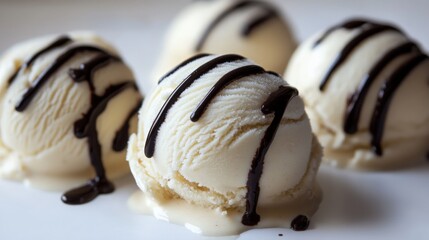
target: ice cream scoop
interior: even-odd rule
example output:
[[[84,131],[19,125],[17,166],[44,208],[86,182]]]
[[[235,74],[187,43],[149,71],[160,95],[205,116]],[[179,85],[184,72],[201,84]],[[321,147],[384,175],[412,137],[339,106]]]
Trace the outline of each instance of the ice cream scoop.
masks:
[[[182,224],[194,231],[208,235],[224,235],[237,234],[252,227],[293,227],[297,230],[307,229],[309,220],[318,207],[321,197],[315,178],[321,158],[321,150],[318,142],[314,137],[302,102],[297,91],[276,74],[265,70],[239,55],[209,55],[203,54],[194,57],[184,62],[167,74],[146,100],[140,112],[138,134],[131,136],[127,156],[133,175],[141,191],[131,198],[130,203],[133,208],[154,215],[159,218]]]
[[[429,61],[422,49],[399,28],[391,24],[364,19],[352,19],[315,35],[303,43],[293,56],[285,75],[287,79],[299,89],[303,97],[315,132],[324,147],[326,160],[336,166],[360,169],[385,169],[402,167],[420,160],[425,156],[429,146],[429,109],[425,103],[429,101]]]
[[[1,148],[0,165],[0,177],[24,181],[35,187],[55,190],[64,189],[79,184],[95,174],[96,176],[85,185],[63,195],[62,200],[70,204],[78,204],[88,202],[100,194],[113,192],[114,187],[107,177],[116,177],[128,172],[125,159],[127,142],[129,134],[136,130],[137,122],[136,114],[142,102],[142,98],[137,88],[131,71],[111,46],[92,33],[72,33],[62,36],[52,36],[40,38],[16,45],[3,55],[0,65],[0,135]]]
[[[183,61],[199,53],[225,54],[234,53],[239,54],[251,59],[268,70],[283,73],[290,57],[296,47],[296,42],[287,24],[275,6],[264,1],[246,0],[216,0],[206,1],[201,0],[193,2],[188,6],[175,18],[166,35],[163,52],[155,71],[155,80],[158,80],[161,75]]]

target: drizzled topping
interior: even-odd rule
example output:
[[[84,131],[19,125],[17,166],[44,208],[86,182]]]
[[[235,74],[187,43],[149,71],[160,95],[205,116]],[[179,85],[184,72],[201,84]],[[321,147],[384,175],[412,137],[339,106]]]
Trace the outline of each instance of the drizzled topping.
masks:
[[[374,151],[377,155],[382,156],[383,152],[381,144],[384,131],[387,113],[389,109],[391,100],[399,86],[418,65],[427,59],[427,55],[423,54],[418,45],[412,41],[408,41],[390,50],[383,56],[377,62],[363,78],[358,88],[347,101],[347,105],[344,124],[344,131],[349,134],[357,133],[359,121],[366,97],[371,87],[382,71],[398,58],[410,54],[414,55],[411,59],[394,71],[384,82],[378,94],[376,106],[374,110],[370,127],[370,132],[372,135],[371,143]],[[321,83],[320,90],[324,91],[332,75],[341,67],[357,48],[373,37],[387,31],[392,31],[404,34],[400,29],[395,26],[370,21],[363,19],[354,19],[333,27],[326,31],[315,43],[313,47],[317,48],[329,37],[332,32],[339,29],[356,30],[361,30],[341,51],[328,70]]]
[[[381,88],[379,92],[375,109],[373,114],[371,123],[370,127],[370,131],[373,137],[372,144],[374,152],[378,155],[382,155],[383,153],[381,143],[382,138],[388,110],[389,107],[394,95],[411,71],[421,63],[429,58],[424,54],[419,54],[406,62],[397,69],[386,81]]]
[[[155,150],[156,138],[158,134],[159,130],[161,126],[165,120],[168,112],[171,108],[177,101],[182,93],[187,89],[197,80],[203,75],[211,70],[224,63],[245,59],[241,56],[237,55],[223,55],[212,60],[204,64],[191,73],[173,92],[169,97],[162,107],[156,118],[153,123],[150,129],[146,140],[145,149],[145,155],[150,159],[153,155]]]
[[[320,85],[320,90],[323,91],[328,83],[331,77],[336,71],[352,54],[359,46],[372,37],[387,31],[393,31],[400,32],[400,30],[394,26],[382,24],[361,20],[353,20],[332,28],[327,31],[328,34],[323,35],[320,39],[316,41],[315,47],[319,46],[325,39],[329,37],[329,34],[338,29],[345,28],[351,30],[359,28],[362,28],[362,31],[351,40],[341,51],[330,67],[322,81]]]
[[[296,89],[289,86],[280,86],[279,89],[271,94],[261,107],[261,112],[265,115],[274,114],[274,119],[267,129],[260,143],[252,162],[251,168],[248,174],[246,201],[246,211],[242,219],[242,224],[250,226],[256,225],[260,221],[260,217],[256,211],[260,190],[259,184],[262,174],[265,157],[274,139],[284,113],[289,103],[294,97],[298,95],[298,91]]]
[[[258,74],[266,73],[264,69],[258,66],[254,65],[250,65],[248,66],[240,67],[224,75],[210,90],[197,107],[195,111],[192,113],[190,118],[192,122],[197,122],[203,114],[212,100],[228,85],[232,83],[232,82],[241,78]]]
[[[266,115],[274,114],[274,119],[267,129],[254,156],[251,167],[248,174],[246,201],[246,210],[242,218],[242,224],[250,226],[257,225],[260,220],[257,210],[260,189],[259,184],[262,174],[265,157],[274,139],[282,118],[287,107],[292,98],[298,95],[298,90],[289,86],[280,86],[278,90],[270,94],[266,101],[261,105],[261,114]],[[145,151],[145,155],[149,158],[154,156],[157,135],[161,126],[166,119],[167,114],[172,107],[179,99],[182,93],[206,73],[224,63],[244,60],[243,57],[236,55],[223,55],[215,58],[197,68],[182,81],[166,101],[157,116],[151,127],[146,140]],[[197,122],[208,108],[212,100],[226,87],[230,84],[246,77],[262,74],[278,75],[271,72],[267,72],[261,67],[254,65],[249,65],[237,68],[227,73],[218,80],[198,105],[190,117],[190,121]],[[182,66],[192,62],[192,60],[187,60]]]
[[[384,55],[370,71],[361,82],[357,91],[353,94],[348,103],[347,111],[346,116],[344,127],[344,132],[351,134],[356,133],[358,129],[358,123],[365,99],[368,92],[370,88],[376,79],[386,66],[387,66],[398,57],[415,52],[419,52],[418,46],[412,42],[407,42],[393,49]]]
[[[232,5],[227,8],[216,17],[208,26],[201,36],[196,46],[195,50],[200,52],[203,48],[205,43],[214,29],[223,21],[233,14],[237,13],[244,9],[257,6],[263,10],[262,14],[256,16],[243,27],[241,32],[242,36],[246,37],[251,35],[253,31],[266,22],[274,18],[278,17],[276,10],[269,4],[265,2],[252,0],[244,0],[236,3]]]
[[[22,65],[12,76],[8,81],[8,85],[12,84],[19,72],[25,69],[27,69],[40,57],[46,53],[51,51],[57,48],[62,47],[73,42],[74,41],[67,36],[61,36],[55,41],[49,45],[42,49],[36,53],[23,64]]]
[[[209,54],[199,54],[192,57],[178,65],[178,66],[166,74],[162,77],[161,78],[158,82],[158,84],[159,84],[168,77],[173,74],[180,69],[188,64],[197,60],[204,57],[209,56]]]
[[[138,89],[132,80],[126,80],[122,82],[108,87],[102,96],[98,96],[95,92],[95,88],[93,78],[95,72],[107,66],[113,62],[122,62],[122,60],[97,47],[88,45],[80,45],[68,48],[60,55],[37,77],[35,81],[24,93],[21,99],[16,105],[15,109],[19,112],[25,111],[30,105],[34,98],[43,87],[52,77],[62,67],[73,58],[83,53],[97,53],[96,57],[85,63],[81,64],[79,68],[75,69],[70,69],[68,73],[72,80],[78,84],[84,82],[88,83],[91,93],[91,106],[87,113],[83,114],[82,119],[78,120],[74,123],[74,133],[77,138],[86,138],[88,141],[88,146],[91,163],[97,176],[83,186],[69,191],[62,196],[62,201],[68,204],[80,204],[89,202],[100,194],[110,193],[114,191],[114,186],[106,177],[101,151],[101,147],[98,135],[96,123],[98,118],[104,111],[107,105],[112,99],[125,90],[129,88]],[[127,117],[124,124],[118,131],[112,145],[113,151],[121,151],[125,149],[129,127],[129,122],[136,113],[138,108],[141,104],[142,100],[138,100],[136,106]],[[28,68],[38,57],[60,47],[64,47],[74,41],[70,38],[65,36],[58,39],[31,57],[20,69]],[[10,81],[10,85],[21,70],[19,70],[13,76]]]
[[[23,95],[20,101],[16,105],[15,109],[19,112],[23,112],[29,105],[32,101],[35,96],[49,79],[55,73],[66,63],[71,59],[80,53],[90,52],[98,53],[109,54],[102,49],[92,46],[83,45],[85,46],[76,46],[69,49],[58,57],[58,58],[38,76],[33,85],[28,88]]]
[[[130,112],[127,117],[125,121],[119,130],[116,132],[115,137],[112,143],[112,149],[117,152],[120,152],[126,149],[130,133],[129,131],[130,127],[130,123],[133,117],[136,116],[144,100],[140,100]],[[136,85],[135,88],[137,90]]]

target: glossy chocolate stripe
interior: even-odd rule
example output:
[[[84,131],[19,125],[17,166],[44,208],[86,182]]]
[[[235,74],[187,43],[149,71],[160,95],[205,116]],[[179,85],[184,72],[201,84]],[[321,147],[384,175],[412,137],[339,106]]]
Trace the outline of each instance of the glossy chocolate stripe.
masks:
[[[96,123],[98,118],[104,111],[107,105],[111,100],[129,87],[134,87],[134,83],[130,81],[127,81],[122,83],[110,86],[105,92],[103,96],[92,95],[91,107],[87,114],[80,120],[76,121],[74,127],[75,135],[79,138],[87,138],[89,147],[89,152],[92,165],[96,173],[96,177],[80,187],[71,190],[64,193],[61,199],[65,203],[73,205],[86,203],[92,200],[99,195],[114,192],[114,185],[107,179],[102,159],[101,145],[99,141]]]
[[[277,14],[275,10],[273,9],[267,9],[267,10],[263,15],[259,16],[252,20],[247,24],[243,27],[242,31],[242,35],[248,37],[246,36],[250,36],[258,27],[271,20],[277,17]]]
[[[241,1],[233,5],[226,9],[210,23],[201,36],[195,48],[196,51],[201,51],[206,41],[213,30],[225,19],[232,14],[244,8],[257,5],[261,6],[268,10],[269,10],[273,9],[268,4],[260,1],[246,0],[248,1]],[[253,26],[256,27],[257,25]],[[249,29],[252,30],[252,28]]]
[[[347,106],[344,127],[344,131],[349,134],[352,134],[357,132],[359,122],[362,109],[368,92],[370,88],[375,80],[384,69],[392,62],[399,57],[406,54],[419,51],[418,47],[415,43],[411,42],[407,42],[399,46],[386,53],[376,64],[365,77],[361,82],[359,87],[357,91],[353,94]]]
[[[371,27],[363,31],[350,41],[343,49],[332,64],[324,77],[319,87],[320,90],[323,91],[328,83],[331,77],[335,72],[348,58],[354,51],[358,46],[366,40],[378,34],[382,33],[386,31],[399,31],[395,26],[372,24]]]
[[[21,99],[17,104],[15,108],[17,112],[22,112],[26,109],[33,99],[43,86],[50,78],[53,74],[59,70],[63,65],[76,55],[80,53],[87,52],[95,52],[108,54],[103,50],[93,46],[77,46],[67,50],[66,52],[61,55],[46,69],[42,73],[35,81],[33,85],[27,89]]]
[[[259,74],[265,73],[264,69],[258,66],[254,65],[250,65],[241,67],[231,71],[226,74],[211,88],[207,94],[199,104],[195,110],[192,114],[190,119],[194,122],[198,121],[205,111],[210,103],[216,96],[221,91],[227,86],[236,80],[249,76]]]
[[[81,82],[86,81],[90,84],[91,88],[91,90],[94,90],[93,77],[94,72],[99,69],[104,67],[110,63],[113,62],[121,62],[123,61],[119,58],[110,54],[102,53],[98,55],[93,59],[87,62],[80,65],[79,68],[75,69],[70,69],[69,72],[69,76],[76,82]]]
[[[66,45],[72,42],[73,40],[67,36],[62,36],[47,46],[36,53],[25,62],[13,75],[8,81],[9,85],[13,83],[16,77],[21,70],[30,67],[38,58],[47,53],[55,49]]]
[[[381,156],[383,153],[382,149],[381,142],[384,132],[385,123],[389,107],[394,95],[399,87],[410,73],[420,64],[429,58],[424,54],[420,54],[414,57],[413,57],[400,66],[390,77],[385,83],[379,92],[377,101],[370,127],[370,131],[373,137],[371,143],[374,151],[377,155]]]
[[[143,100],[139,100],[135,107],[131,110],[123,124],[117,132],[116,131],[115,137],[112,144],[112,149],[117,152],[120,152],[126,149],[130,132],[129,134],[130,123],[131,119],[137,114],[142,104]]]
[[[314,43],[313,48],[315,48],[319,45],[333,32],[339,29],[347,29],[349,30],[359,28],[366,24],[369,24],[369,21],[364,19],[352,19],[343,23],[330,28]]]
[[[204,64],[191,73],[173,92],[169,97],[162,107],[156,118],[153,123],[147,136],[145,147],[145,153],[146,157],[151,158],[154,154],[157,135],[159,130],[161,126],[164,122],[170,109],[176,102],[184,91],[190,87],[193,83],[203,75],[215,68],[219,65],[224,63],[236,61],[245,59],[238,55],[224,55],[216,58]]]
[[[257,208],[260,190],[259,184],[263,172],[263,168],[265,157],[275,137],[278,128],[280,124],[285,111],[292,98],[298,95],[298,91],[296,89],[289,86],[280,86],[278,90],[272,93],[264,103],[261,108],[263,115],[274,114],[274,119],[267,129],[262,139],[251,164],[251,168],[248,174],[246,201],[246,211],[242,218],[242,222],[244,225],[251,226],[257,225],[260,220],[260,216],[257,212]]]
[[[211,55],[209,54],[199,54],[186,60],[180,64],[172,70],[163,76],[163,78],[162,76],[158,82],[159,85],[160,83],[183,67],[189,64],[190,63],[195,61],[199,59]]]
[[[121,58],[102,52],[94,58],[85,63],[81,64],[78,69],[71,69],[68,71],[70,76],[76,83],[87,82],[91,92],[91,106],[81,119],[77,120],[74,124],[74,133],[77,138],[87,138],[91,164],[97,176],[82,186],[64,193],[61,199],[64,203],[71,204],[83,204],[92,200],[101,194],[106,194],[114,191],[114,185],[107,179],[103,162],[101,146],[98,136],[97,125],[97,121],[99,117],[104,111],[111,100],[128,88],[132,88],[137,89],[136,85],[130,80],[114,85],[108,87],[102,96],[97,96],[94,84],[94,73],[98,70],[102,69],[113,62],[121,62]],[[124,126],[128,126],[128,119],[125,120]]]

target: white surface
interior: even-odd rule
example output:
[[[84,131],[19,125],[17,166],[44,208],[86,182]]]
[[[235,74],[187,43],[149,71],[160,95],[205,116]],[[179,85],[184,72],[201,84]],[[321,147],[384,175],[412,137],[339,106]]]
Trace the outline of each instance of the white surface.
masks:
[[[428,239],[429,164],[396,172],[370,173],[343,171],[323,166],[319,176],[325,199],[313,220],[313,224],[310,230],[305,232],[293,232],[287,229],[278,229],[256,230],[241,234],[240,239]],[[104,1],[58,1],[50,0],[0,1],[0,53],[17,41],[45,34],[80,29],[88,29],[96,31],[118,46],[135,71],[144,89],[149,90],[148,77],[154,64],[154,58],[160,50],[163,31],[181,3],[191,1],[149,1],[125,0],[120,4],[112,0]],[[207,239],[191,233],[182,227],[158,221],[151,217],[137,215],[127,210],[126,201],[131,193],[137,189],[131,177],[116,182],[117,190],[114,194],[100,197],[92,203],[81,206],[66,206],[59,201],[60,193],[50,193],[29,189],[17,183],[0,182],[0,239],[130,239]],[[300,39],[306,38],[314,32],[351,16],[370,16],[394,21],[402,27],[414,38],[421,42],[423,47],[429,48],[429,34],[427,28],[429,1],[421,0],[381,0],[377,1],[307,0],[294,1],[290,0],[276,0],[286,10]],[[281,232],[284,236],[278,237]]]

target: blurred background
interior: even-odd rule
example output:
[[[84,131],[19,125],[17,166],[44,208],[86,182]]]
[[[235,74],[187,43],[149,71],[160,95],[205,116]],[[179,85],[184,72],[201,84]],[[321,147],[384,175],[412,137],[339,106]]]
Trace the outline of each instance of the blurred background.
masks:
[[[162,47],[164,33],[169,23],[181,8],[192,0],[86,0],[0,0],[0,54],[16,42],[37,36],[54,33],[61,33],[73,30],[93,30],[103,36],[116,45],[133,68],[140,82],[144,82],[148,77]],[[275,3],[282,9],[285,16],[290,22],[299,40],[302,40],[317,32],[352,16],[365,16],[394,22],[401,27],[413,38],[420,42],[425,49],[429,49],[429,33],[427,25],[429,1],[424,0],[300,0],[267,0]]]

